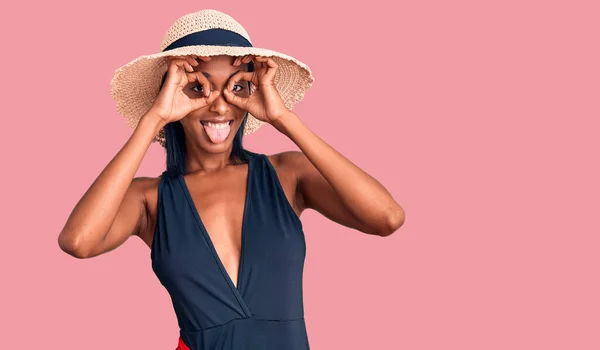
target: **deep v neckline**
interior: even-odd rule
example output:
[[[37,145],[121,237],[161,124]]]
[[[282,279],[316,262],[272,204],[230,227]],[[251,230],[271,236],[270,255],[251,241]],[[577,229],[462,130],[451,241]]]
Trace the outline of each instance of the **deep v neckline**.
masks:
[[[247,214],[251,196],[252,180],[252,156],[250,156],[248,162],[248,170],[246,182],[246,190],[242,217],[241,232],[240,255],[238,266],[238,273],[236,279],[236,283],[234,284],[233,280],[225,268],[223,263],[203,222],[195,204],[183,175],[180,174],[178,177],[185,195],[196,220],[200,230],[206,241],[221,272],[231,288],[242,304],[245,304],[241,298],[241,286],[242,278],[245,242],[245,228],[247,220]]]

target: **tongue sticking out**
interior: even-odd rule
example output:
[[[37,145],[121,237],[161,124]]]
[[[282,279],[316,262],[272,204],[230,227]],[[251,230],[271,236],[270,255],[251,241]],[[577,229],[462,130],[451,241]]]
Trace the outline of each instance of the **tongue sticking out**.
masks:
[[[231,129],[228,122],[224,125],[226,125],[227,126],[218,128],[212,127],[207,124],[203,124],[203,127],[208,136],[213,143],[220,143],[224,141],[227,137]]]

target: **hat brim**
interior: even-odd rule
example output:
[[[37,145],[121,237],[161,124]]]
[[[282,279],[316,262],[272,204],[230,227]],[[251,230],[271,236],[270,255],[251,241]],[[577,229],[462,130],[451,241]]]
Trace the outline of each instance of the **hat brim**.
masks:
[[[288,55],[264,48],[228,46],[197,45],[182,47],[158,53],[140,56],[115,70],[114,74],[110,82],[112,98],[115,100],[118,113],[122,115],[131,128],[136,128],[140,119],[151,107],[158,94],[161,80],[168,67],[169,57],[193,55],[202,56],[216,56],[220,55],[237,56],[253,55],[273,58],[279,67],[276,72],[274,83],[286,107],[291,110],[295,104],[302,100],[307,90],[311,87],[314,80],[311,71],[307,65]],[[246,135],[251,134],[260,128],[264,122],[249,114],[243,134]],[[161,130],[154,139],[165,148],[164,130]]]

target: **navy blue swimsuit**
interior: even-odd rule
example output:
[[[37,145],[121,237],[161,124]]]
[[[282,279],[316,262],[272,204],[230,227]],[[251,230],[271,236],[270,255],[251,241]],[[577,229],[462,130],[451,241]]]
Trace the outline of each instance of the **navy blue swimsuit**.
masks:
[[[157,219],[151,250],[152,269],[170,295],[179,325],[181,338],[191,350],[245,350],[307,350],[309,346],[304,320],[302,286],[302,279],[306,248],[302,224],[286,197],[276,172],[266,155],[251,153],[248,167],[247,188],[242,227],[242,244],[237,288],[221,262],[199,215],[183,176],[163,172],[158,189]]]

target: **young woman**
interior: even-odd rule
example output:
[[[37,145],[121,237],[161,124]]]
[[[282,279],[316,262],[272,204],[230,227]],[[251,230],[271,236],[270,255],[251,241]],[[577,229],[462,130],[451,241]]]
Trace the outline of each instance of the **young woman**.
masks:
[[[117,71],[111,83],[118,108],[135,130],[123,147],[100,174],[75,207],[58,238],[59,245],[65,252],[79,258],[91,258],[115,249],[131,236],[138,236],[151,248],[152,268],[170,294],[180,328],[178,349],[288,349],[310,349],[304,319],[302,297],[302,276],[305,254],[305,243],[300,214],[309,207],[340,224],[368,234],[388,236],[404,223],[404,211],[381,184],[315,135],[290,108],[300,100],[312,81],[309,68],[289,56],[264,49],[253,48],[244,29],[228,15],[212,10],[204,10],[181,17],[166,34],[160,53],[136,60]],[[267,155],[247,151],[242,146],[242,137],[264,124],[269,124],[291,139],[301,150]],[[167,169],[158,177],[134,177],[149,146],[154,141],[160,142],[167,150]]]

